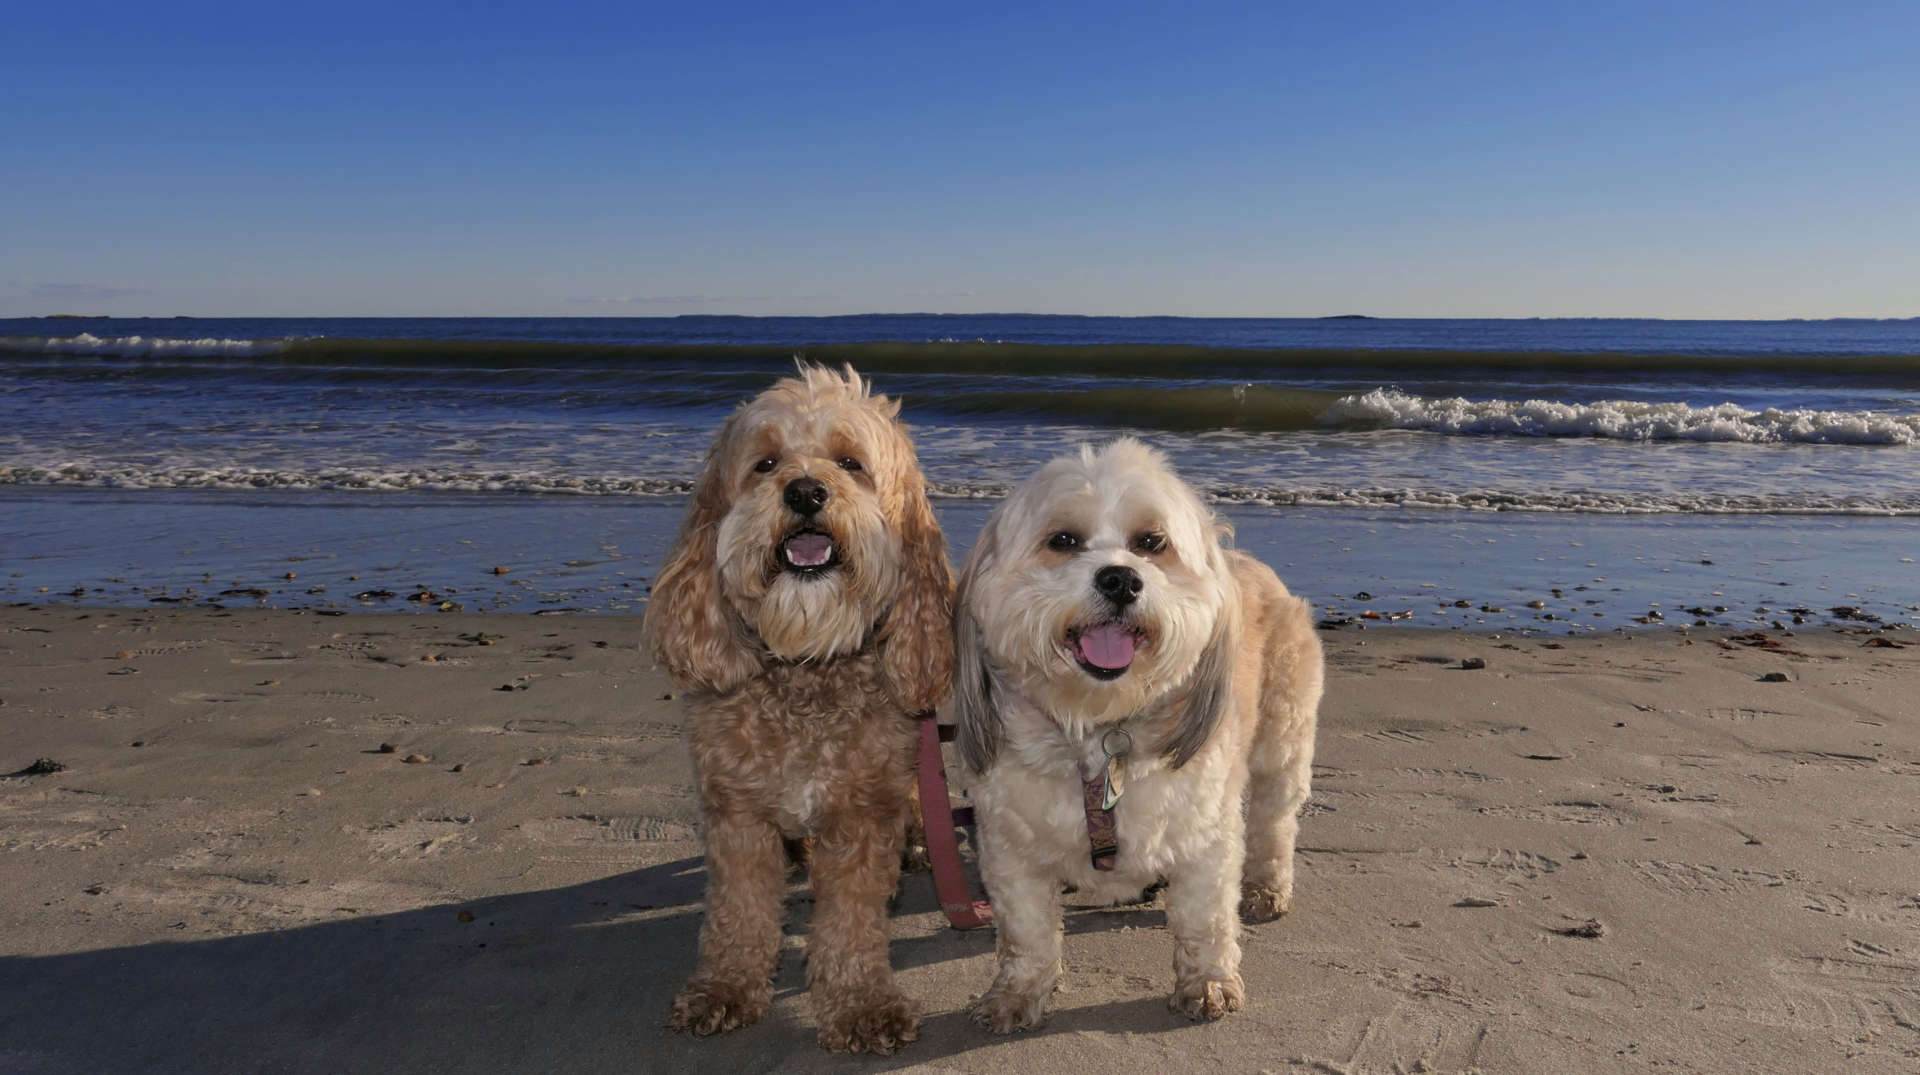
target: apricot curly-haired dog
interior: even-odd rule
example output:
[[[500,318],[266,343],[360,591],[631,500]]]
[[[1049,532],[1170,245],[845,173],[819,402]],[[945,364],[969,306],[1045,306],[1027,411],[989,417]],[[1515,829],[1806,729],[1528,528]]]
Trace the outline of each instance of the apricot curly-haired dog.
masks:
[[[887,959],[886,904],[897,883],[913,776],[917,715],[935,709],[951,686],[951,573],[898,402],[875,394],[850,367],[839,373],[801,363],[798,372],[738,408],[711,447],[675,548],[655,583],[644,626],[654,657],[689,694],[690,735],[706,827],[708,882],[696,973],[674,1001],[669,1025],[703,1035],[751,1024],[766,1012],[779,948],[787,864],[782,838],[807,838],[814,903],[806,975],[820,1018],[819,1044],[830,1050],[889,1053],[918,1036],[918,1016],[895,982]]]

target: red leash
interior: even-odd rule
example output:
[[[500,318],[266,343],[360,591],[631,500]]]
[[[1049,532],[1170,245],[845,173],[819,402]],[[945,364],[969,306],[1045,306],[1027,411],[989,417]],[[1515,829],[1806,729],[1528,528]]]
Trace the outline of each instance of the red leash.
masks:
[[[979,929],[990,924],[992,917],[991,905],[986,899],[973,899],[960,857],[955,827],[972,822],[972,808],[953,809],[949,796],[940,744],[952,735],[950,726],[940,726],[930,714],[921,720],[918,762],[920,802],[936,895],[953,928],[960,930]]]

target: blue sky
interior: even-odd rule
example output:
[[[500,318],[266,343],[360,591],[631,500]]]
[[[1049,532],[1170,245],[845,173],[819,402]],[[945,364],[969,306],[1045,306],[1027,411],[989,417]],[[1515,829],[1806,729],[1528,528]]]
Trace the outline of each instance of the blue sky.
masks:
[[[626,315],[980,311],[1219,315],[1815,317],[1920,315],[1920,5],[1724,3],[1506,4],[436,4],[68,3],[11,8],[0,75],[0,316],[56,312],[228,315]]]

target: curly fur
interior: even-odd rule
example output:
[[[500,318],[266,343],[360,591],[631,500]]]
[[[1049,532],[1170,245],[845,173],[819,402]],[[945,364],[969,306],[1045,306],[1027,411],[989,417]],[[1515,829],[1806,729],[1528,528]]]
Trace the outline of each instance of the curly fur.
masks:
[[[1268,567],[1221,544],[1226,529],[1150,447],[1126,439],[1048,463],[995,511],[965,562],[956,607],[956,713],[962,757],[979,775],[972,791],[981,825],[983,875],[994,902],[999,962],[996,980],[972,1011],[976,1022],[999,1033],[1039,1025],[1061,969],[1061,883],[1100,898],[1123,901],[1164,876],[1168,924],[1175,939],[1173,1009],[1195,1018],[1218,1018],[1244,1004],[1238,936],[1240,917],[1261,922],[1285,913],[1291,902],[1297,811],[1307,797],[1324,662],[1306,603],[1291,595]],[[1120,849],[1112,870],[1096,870],[1090,858],[1082,779],[1103,770],[1115,728],[1135,744],[1124,760],[1124,791],[1114,810]],[[1121,623],[1137,638],[1130,662],[1117,674],[1101,675],[1081,659],[1076,633],[1101,623]],[[1094,573],[1110,566],[1132,570],[1139,583],[1137,597],[1121,606],[1097,591]]]
[[[806,974],[820,1016],[819,1043],[831,1050],[890,1052],[917,1037],[918,1016],[895,984],[886,956],[885,904],[897,881],[912,780],[916,716],[939,705],[951,685],[951,574],[915,455],[895,402],[874,394],[851,368],[836,372],[801,364],[798,372],[740,407],[715,437],[673,553],[656,581],[644,628],[656,660],[688,691],[692,746],[706,826],[709,879],[696,973],[674,1003],[669,1025],[703,1035],[750,1024],[766,1012],[778,950],[786,868],[782,837],[804,837],[816,897]],[[813,574],[787,569],[782,543],[802,527],[830,535],[836,566]],[[825,490],[825,504],[809,517],[790,508],[783,494],[797,478],[818,481]]]

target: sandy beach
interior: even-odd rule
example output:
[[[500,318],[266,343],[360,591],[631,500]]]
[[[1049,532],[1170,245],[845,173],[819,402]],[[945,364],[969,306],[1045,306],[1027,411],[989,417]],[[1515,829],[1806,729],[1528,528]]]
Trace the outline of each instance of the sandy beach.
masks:
[[[1064,989],[1044,1030],[999,1040],[969,1025],[965,1007],[992,977],[992,936],[946,929],[924,873],[905,876],[892,922],[893,962],[926,1016],[921,1040],[893,1058],[832,1057],[815,1047],[799,949],[809,903],[797,878],[773,1012],[760,1026],[701,1041],[663,1029],[668,1001],[691,966],[703,876],[695,799],[675,692],[636,650],[637,619],[554,615],[392,615],[11,606],[0,613],[0,851],[7,878],[0,906],[0,1069],[11,1072],[948,1071],[1506,1072],[1911,1070],[1920,1053],[1920,655],[1909,633],[1824,628],[1750,635],[1677,629],[1560,639],[1404,629],[1324,632],[1331,670],[1293,915],[1246,932],[1249,1009],[1214,1026],[1191,1025],[1164,1010],[1171,947],[1158,906],[1070,911]]]

